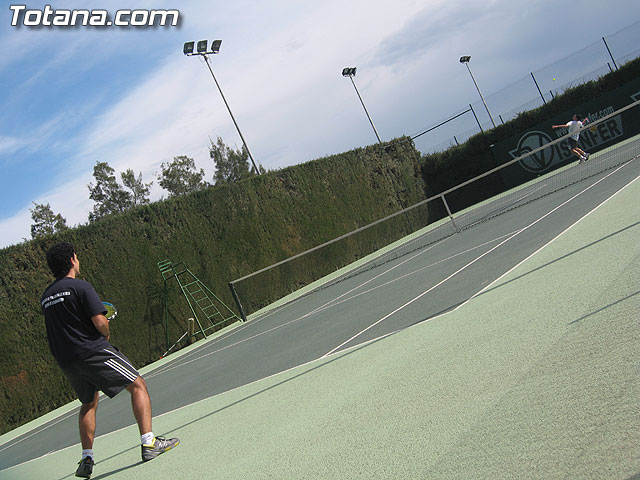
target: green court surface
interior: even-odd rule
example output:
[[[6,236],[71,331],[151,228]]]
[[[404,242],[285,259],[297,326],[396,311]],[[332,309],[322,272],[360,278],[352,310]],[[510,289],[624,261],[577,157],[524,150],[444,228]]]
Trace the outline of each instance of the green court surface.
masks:
[[[490,479],[535,478],[626,479],[640,474],[640,199],[640,178],[635,181],[455,311],[341,353],[327,357],[154,418],[155,434],[181,437],[181,445],[150,463],[141,463],[137,427],[133,426],[98,438],[95,443],[96,462],[93,479],[372,479]],[[1,479],[72,479],[81,448],[77,445],[0,472]]]

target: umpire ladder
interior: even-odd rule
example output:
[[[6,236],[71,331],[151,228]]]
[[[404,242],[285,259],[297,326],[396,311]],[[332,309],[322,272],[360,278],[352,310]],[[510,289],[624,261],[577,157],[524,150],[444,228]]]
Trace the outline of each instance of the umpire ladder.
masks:
[[[166,298],[166,284],[171,278],[175,278],[192,312],[199,329],[195,333],[200,333],[206,338],[206,332],[221,326],[241,319],[225,304],[203,283],[188,269],[184,262],[174,263],[167,259],[157,263],[165,284],[165,300]],[[168,311],[166,311],[166,319],[168,322]],[[166,301],[164,306],[168,309]]]

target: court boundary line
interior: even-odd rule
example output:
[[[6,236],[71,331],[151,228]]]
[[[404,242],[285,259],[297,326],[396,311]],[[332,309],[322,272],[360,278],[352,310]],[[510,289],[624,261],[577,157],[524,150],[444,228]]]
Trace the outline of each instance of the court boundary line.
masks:
[[[357,297],[371,292],[377,289],[388,285],[405,278],[453,259],[461,255],[466,254],[474,250],[498,241],[505,237],[515,233],[519,230],[515,230],[511,232],[500,236],[493,239],[476,245],[427,265],[421,267],[368,289],[343,299],[347,295],[361,288],[371,282],[378,279],[396,268],[426,252],[428,248],[410,257],[370,279],[362,283],[315,309],[307,315],[321,312],[351,300]]]
[[[456,310],[484,292],[489,289],[503,278],[525,262],[545,248],[554,241],[571,229],[585,218],[594,212],[629,186],[640,178],[640,175],[638,175],[591,210],[577,221],[568,227],[555,237],[537,250],[524,259],[471,297],[456,308]],[[619,167],[601,180],[603,180],[609,176],[612,175],[632,162],[634,160],[630,160]]]
[[[360,331],[347,340],[325,354],[322,358],[326,357],[337,351],[363,334],[413,303],[443,284],[482,258],[500,247],[509,241],[555,212],[598,184],[628,165],[632,160],[630,160],[576,194],[534,221],[486,252],[471,261],[447,277],[407,302]],[[591,213],[590,211],[576,222],[552,239],[552,240],[510,269],[509,272],[540,251],[560,236],[569,229]],[[505,275],[505,273],[485,287],[479,292],[468,299],[456,308],[454,311],[478,295]],[[623,189],[620,189],[592,210],[592,212],[609,199]],[[624,188],[632,182],[626,184]],[[432,317],[430,320],[438,317]]]
[[[455,312],[469,303],[469,302],[489,289],[503,278],[556,240],[606,203],[612,198],[636,181],[640,178],[640,174],[626,184],[613,194],[591,210],[544,245],[517,264],[499,277],[466,300],[451,310],[433,316],[409,326],[401,328],[391,333],[394,334],[417,325],[429,322]],[[639,157],[636,157],[616,169],[616,171],[624,167]],[[354,348],[360,345],[365,345],[369,341],[354,345],[348,348]],[[385,334],[379,338],[389,335]],[[615,173],[615,171],[610,173]]]
[[[276,326],[215,350],[187,360],[177,365],[167,366],[160,371],[150,373],[146,378],[151,378],[160,374],[189,364],[193,362],[236,346],[242,343],[252,340],[261,336],[305,319],[312,315],[354,298],[355,296],[337,303],[333,303],[346,295],[389,272],[403,264],[426,252],[441,242],[437,243],[429,246],[420,252],[379,274],[375,277],[364,282],[309,312]],[[427,268],[460,255],[498,240],[517,231],[514,231],[470,248],[462,252],[457,253],[421,269]],[[246,328],[280,311],[279,308],[285,308],[294,302],[272,310],[262,317],[246,324]],[[244,328],[239,328],[228,334],[230,335],[242,330]],[[402,277],[409,275],[407,274]]]

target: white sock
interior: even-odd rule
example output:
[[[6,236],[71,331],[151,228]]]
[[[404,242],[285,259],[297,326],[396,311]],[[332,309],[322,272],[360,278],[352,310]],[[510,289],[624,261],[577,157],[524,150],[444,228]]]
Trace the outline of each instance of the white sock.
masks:
[[[86,457],[91,457],[93,460],[94,454],[92,449],[83,449],[82,452],[82,459],[84,459]]]
[[[142,435],[141,436],[141,443],[144,445],[152,445],[155,437],[154,436],[153,432],[149,432]]]

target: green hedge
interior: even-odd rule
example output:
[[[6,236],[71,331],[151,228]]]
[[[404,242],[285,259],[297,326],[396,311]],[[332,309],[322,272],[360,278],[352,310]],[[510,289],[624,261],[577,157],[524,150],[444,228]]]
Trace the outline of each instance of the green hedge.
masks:
[[[104,300],[114,302],[119,314],[111,324],[113,343],[123,350],[138,367],[156,360],[167,348],[167,337],[163,323],[164,283],[156,263],[166,259],[183,263],[229,306],[236,310],[228,286],[228,282],[348,232],[423,199],[424,193],[419,164],[419,154],[409,141],[386,150],[378,146],[360,149],[272,172],[238,183],[221,186],[151,204],[49,237],[0,250],[0,365],[2,392],[0,399],[0,433],[10,430],[71,400],[73,395],[49,352],[39,302],[42,292],[52,279],[46,266],[45,252],[55,242],[65,240],[75,244],[81,263],[81,277],[90,281]],[[186,319],[192,315],[174,280],[169,282],[169,339],[172,344],[186,331]]]

